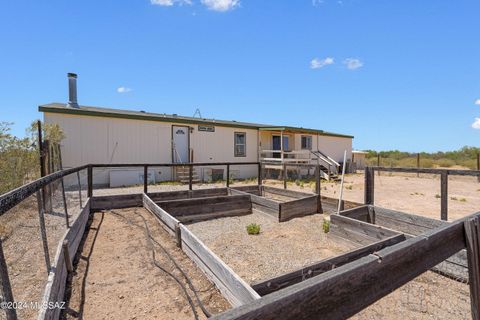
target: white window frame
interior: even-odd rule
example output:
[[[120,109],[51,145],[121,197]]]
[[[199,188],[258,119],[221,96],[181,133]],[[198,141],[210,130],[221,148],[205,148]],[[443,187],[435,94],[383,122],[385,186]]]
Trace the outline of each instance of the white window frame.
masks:
[[[234,132],[234,157],[245,157],[247,156],[246,145],[247,136],[246,132]],[[244,137],[244,144],[239,144],[237,142],[237,135],[243,135]],[[243,153],[238,153],[237,146],[241,146],[243,145],[244,149]]]

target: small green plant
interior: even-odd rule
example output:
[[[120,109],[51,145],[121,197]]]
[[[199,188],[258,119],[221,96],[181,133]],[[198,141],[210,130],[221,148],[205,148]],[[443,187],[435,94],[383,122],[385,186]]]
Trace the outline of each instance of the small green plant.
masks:
[[[353,190],[353,185],[350,185],[346,186],[346,189],[349,190]]]
[[[467,202],[467,199],[465,198],[460,198],[459,201],[462,202]]]
[[[260,225],[255,223],[252,223],[248,225],[247,224],[246,229],[248,234],[251,235],[258,235],[260,232]]]
[[[459,199],[456,197],[451,197],[450,199],[454,201],[457,201]]]
[[[442,197],[438,194],[436,194],[435,197],[436,198],[438,199]]]
[[[326,218],[323,221],[323,225],[322,225],[324,233],[328,233],[330,229],[330,220]]]

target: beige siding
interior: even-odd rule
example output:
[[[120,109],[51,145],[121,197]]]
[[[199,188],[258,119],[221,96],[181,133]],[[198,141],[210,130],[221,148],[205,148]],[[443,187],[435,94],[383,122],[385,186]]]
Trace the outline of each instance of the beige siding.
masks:
[[[62,144],[62,153],[65,168],[91,163],[171,163],[172,159],[171,139],[172,135],[171,130],[172,125],[183,125],[163,122],[73,115],[50,113],[45,113],[45,123],[58,123],[63,130],[66,137]],[[190,137],[190,147],[193,151],[195,162],[258,162],[257,149],[257,130],[222,127],[216,127],[214,132],[200,132],[195,124]],[[247,157],[234,157],[234,132],[246,132]],[[233,168],[232,172],[237,177],[241,178],[255,176],[256,170],[255,166],[250,166],[241,172]],[[163,179],[171,179],[171,171],[165,168],[155,171],[161,175]],[[104,183],[108,178],[109,171],[104,170],[103,175],[97,183]]]
[[[318,138],[318,150],[319,150],[328,155],[332,158],[338,162],[343,162],[344,151],[347,150],[347,160],[351,160],[352,142],[352,138],[346,138],[326,136],[321,136],[321,134]]]

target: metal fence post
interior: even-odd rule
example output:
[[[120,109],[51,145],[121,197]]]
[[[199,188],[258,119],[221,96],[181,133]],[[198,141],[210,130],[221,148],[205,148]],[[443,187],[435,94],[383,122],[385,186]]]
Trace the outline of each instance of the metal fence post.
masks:
[[[61,180],[62,196],[63,197],[64,209],[65,214],[66,226],[68,228],[70,228],[68,212],[67,200],[66,199],[64,183],[64,179],[62,176]]]
[[[189,164],[189,190],[192,190],[193,188],[193,165],[191,164]]]
[[[10,282],[8,273],[8,269],[3,250],[3,245],[0,237],[0,276],[2,288],[3,296],[2,302],[13,303],[14,301],[13,294]],[[17,320],[16,308],[4,308],[6,315],[6,320]]]
[[[226,179],[226,183],[227,189],[230,185],[230,166],[231,165],[227,164]]]
[[[442,172],[441,177],[441,220],[443,220],[447,221],[448,219],[448,172]]]
[[[93,169],[91,165],[90,165],[87,170],[88,188],[88,193],[87,193],[89,198],[91,198],[93,194]]]
[[[374,203],[374,169],[371,167],[366,167],[365,170],[365,184],[364,189],[365,187],[364,194],[364,203],[368,205],[373,205]]]
[[[480,153],[477,153],[477,171],[480,171]],[[480,176],[477,177],[478,182],[480,182]]]
[[[283,185],[284,189],[287,189],[287,168],[286,164],[283,164]]]
[[[80,208],[82,208],[82,193],[81,184],[80,175],[79,171],[76,172],[77,176],[78,184],[79,194],[79,198]]]
[[[42,192],[37,191],[36,193],[37,199],[39,218],[40,229],[43,246],[44,252],[45,261],[47,269],[47,275],[50,271],[51,266],[48,247],[48,241],[46,231],[44,215],[43,203],[43,199],[41,193]]]
[[[144,165],[144,182],[143,180],[144,184],[143,191],[146,195],[148,191],[148,166],[146,165]]]
[[[263,177],[262,176],[263,174],[262,169],[262,165],[260,161],[258,164],[258,185],[261,186],[262,184]]]

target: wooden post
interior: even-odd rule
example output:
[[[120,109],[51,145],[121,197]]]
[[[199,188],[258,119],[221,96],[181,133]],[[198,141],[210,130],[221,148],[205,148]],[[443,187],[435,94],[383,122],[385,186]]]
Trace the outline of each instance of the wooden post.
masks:
[[[448,221],[448,172],[444,171],[446,172],[442,172],[441,177],[441,220]]]
[[[368,205],[373,205],[374,203],[374,171],[372,167],[366,167],[365,170],[365,184],[364,189],[365,187],[364,194],[364,203]]]
[[[193,188],[193,165],[191,164],[189,164],[189,190],[192,190]]]
[[[262,185],[262,181],[263,177],[262,176],[263,174],[262,169],[262,165],[260,161],[258,164],[258,185],[260,186]]]
[[[480,320],[480,217],[477,216],[464,222],[468,264],[469,282],[470,290],[471,312],[472,320]]]
[[[477,171],[480,171],[480,153],[477,153]],[[480,181],[480,176],[477,177],[478,181],[479,183]]]
[[[40,166],[40,173],[41,177],[44,177],[46,175],[45,172],[45,155],[43,142],[42,133],[42,128],[41,121],[39,120],[37,121],[38,137],[39,154]]]
[[[87,170],[88,189],[87,193],[89,198],[91,198],[93,194],[93,169],[91,165],[90,165]]]
[[[230,166],[231,165],[227,164],[226,177],[226,183],[227,189],[230,185]]]
[[[67,239],[65,239],[62,244],[64,257],[66,268],[69,273],[73,271],[73,267],[71,258],[69,250],[69,243]]]
[[[380,155],[378,152],[377,157],[377,166],[380,167]],[[379,177],[381,173],[379,170],[378,173]]]
[[[143,191],[146,195],[148,191],[148,166],[146,165],[144,165],[144,189]]]
[[[13,304],[14,300],[13,295],[8,273],[8,269],[3,250],[3,245],[0,237],[0,277],[3,295],[2,302],[11,303]],[[17,320],[16,308],[4,308],[6,315],[6,320]]]
[[[287,189],[287,168],[286,164],[283,164],[283,184],[284,189]]]
[[[417,169],[420,168],[420,153],[417,153]],[[419,177],[419,172],[417,172],[417,177]]]
[[[45,261],[47,269],[47,275],[50,271],[51,266],[50,261],[48,246],[48,243],[46,231],[44,215],[44,211],[42,201],[43,200],[40,192],[38,190],[36,194],[37,198],[38,210],[39,216],[39,220],[41,235],[43,245]]]
[[[80,208],[82,208],[82,193],[81,184],[80,175],[79,171],[76,172],[77,176],[78,185],[79,193],[79,198]]]

